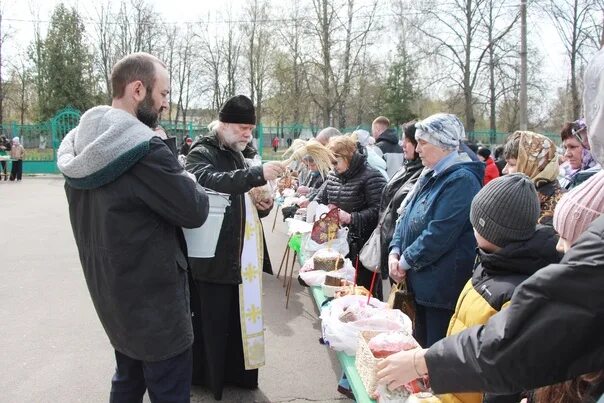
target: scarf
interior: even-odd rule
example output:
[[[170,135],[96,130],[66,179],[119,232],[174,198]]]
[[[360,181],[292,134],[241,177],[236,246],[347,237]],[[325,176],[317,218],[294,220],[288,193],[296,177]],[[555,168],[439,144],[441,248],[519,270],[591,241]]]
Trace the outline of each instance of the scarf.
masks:
[[[244,241],[241,258],[241,272],[242,282],[239,286],[239,290],[241,334],[243,345],[245,368],[247,370],[256,369],[264,365],[265,359],[264,327],[262,305],[262,280],[263,254],[264,250],[262,228],[256,208],[253,203],[249,193],[245,193],[245,224]]]
[[[556,151],[556,147],[550,139],[540,134],[528,131],[516,131],[508,141],[514,141],[519,140],[519,144],[517,162],[517,171],[525,174],[533,181],[536,186],[546,182],[551,182],[557,179],[559,172],[559,166]]]

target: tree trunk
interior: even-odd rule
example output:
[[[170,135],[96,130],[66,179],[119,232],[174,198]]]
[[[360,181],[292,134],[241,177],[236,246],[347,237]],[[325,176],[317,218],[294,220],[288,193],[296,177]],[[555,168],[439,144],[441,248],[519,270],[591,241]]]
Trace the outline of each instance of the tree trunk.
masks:
[[[323,97],[324,101],[322,111],[324,127],[331,125],[332,106],[331,105],[332,99],[331,95],[330,76],[331,57],[330,52],[331,41],[329,29],[328,4],[328,0],[323,0],[322,3],[321,33],[322,37],[322,52],[323,58],[322,75]]]
[[[490,143],[493,144],[496,142],[496,104],[495,81],[495,50],[493,44],[493,0],[489,0],[489,19],[488,38],[490,46],[489,51],[490,93]]]
[[[578,49],[579,31],[582,28],[577,25],[579,24],[578,17],[578,6],[579,8],[578,0],[574,0],[573,19],[573,25],[572,30],[570,63],[571,65],[571,112],[574,116],[570,116],[568,120],[573,121],[579,118],[581,111],[581,107],[579,98],[576,74],[577,56]]]
[[[473,133],[475,124],[473,109],[473,100],[471,82],[471,50],[472,42],[471,44],[472,20],[472,0],[466,0],[466,35],[465,54],[464,77],[464,91],[466,130],[469,133]]]

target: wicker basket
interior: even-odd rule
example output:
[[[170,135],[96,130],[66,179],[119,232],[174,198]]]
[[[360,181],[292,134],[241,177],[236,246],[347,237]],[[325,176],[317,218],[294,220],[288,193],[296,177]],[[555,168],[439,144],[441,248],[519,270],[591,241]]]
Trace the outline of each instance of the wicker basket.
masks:
[[[358,373],[368,394],[372,394],[376,390],[377,384],[377,364],[381,359],[375,357],[369,348],[368,343],[373,337],[384,332],[374,331],[361,331],[359,334],[359,340],[356,354],[355,365]]]

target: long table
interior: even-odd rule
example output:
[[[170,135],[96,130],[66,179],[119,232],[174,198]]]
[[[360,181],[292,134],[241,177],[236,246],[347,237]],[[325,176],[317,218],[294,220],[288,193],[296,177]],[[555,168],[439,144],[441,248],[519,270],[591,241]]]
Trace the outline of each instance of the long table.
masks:
[[[371,399],[368,394],[356,369],[355,362],[355,357],[342,352],[336,352],[337,357],[346,376],[353,392],[354,393],[356,402],[369,403],[375,403],[375,400]],[[323,303],[327,300],[320,286],[314,286],[310,287],[313,298],[320,312]]]

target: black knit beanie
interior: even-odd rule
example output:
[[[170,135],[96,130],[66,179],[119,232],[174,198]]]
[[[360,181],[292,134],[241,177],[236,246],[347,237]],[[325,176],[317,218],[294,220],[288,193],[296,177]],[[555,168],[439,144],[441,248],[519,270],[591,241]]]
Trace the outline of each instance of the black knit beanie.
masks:
[[[256,125],[255,108],[252,101],[247,97],[243,95],[238,95],[233,97],[232,97],[225,102],[219,112],[219,121],[226,123],[235,123]]]
[[[483,187],[474,198],[471,205],[470,220],[473,227],[483,238],[499,247],[504,247],[511,242],[529,239],[535,231],[538,218],[540,214],[540,204],[534,184],[525,174],[517,173],[496,178]]]

